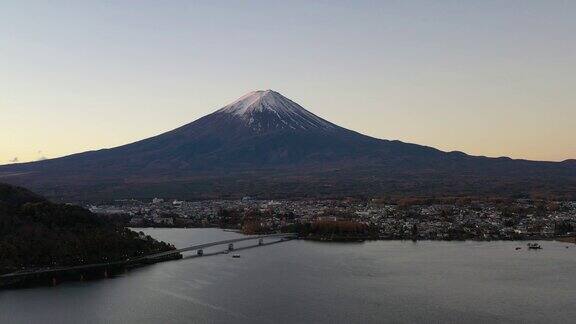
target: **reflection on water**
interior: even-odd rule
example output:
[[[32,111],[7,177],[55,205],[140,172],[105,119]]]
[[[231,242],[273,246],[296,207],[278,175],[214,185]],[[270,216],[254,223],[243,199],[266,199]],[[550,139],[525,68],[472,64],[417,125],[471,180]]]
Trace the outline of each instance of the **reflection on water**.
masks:
[[[566,249],[566,243],[542,242],[542,251],[527,251],[523,242],[411,242],[389,241],[354,244],[291,241],[282,243],[240,251],[241,259],[235,259],[225,254],[167,262],[133,270],[125,275],[113,279],[79,283],[67,283],[54,288],[36,288],[0,292],[0,323],[189,323],[196,322],[219,323],[293,323],[316,322],[330,323],[435,322],[509,322],[528,323],[551,322],[572,322],[576,315],[573,298],[576,292],[576,245]],[[146,229],[146,233],[180,247],[238,237],[240,234],[213,229]],[[221,246],[205,252],[217,252],[227,247]],[[257,242],[244,242],[235,246],[253,245]],[[516,246],[522,246],[523,250],[515,251]]]

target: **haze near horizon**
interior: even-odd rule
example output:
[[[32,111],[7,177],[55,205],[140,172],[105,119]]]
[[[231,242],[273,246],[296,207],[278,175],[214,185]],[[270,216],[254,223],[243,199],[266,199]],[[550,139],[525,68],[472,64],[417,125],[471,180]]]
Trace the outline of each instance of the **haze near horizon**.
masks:
[[[576,157],[576,95],[571,88],[576,82],[576,23],[571,16],[576,4],[568,1],[526,1],[467,3],[451,2],[316,2],[251,2],[247,4],[172,2],[168,5],[147,1],[135,4],[96,2],[71,3],[63,2],[39,3],[14,1],[0,5],[0,56],[0,83],[5,91],[0,99],[0,164],[30,161],[126,144],[173,129],[219,109],[251,90],[275,89],[317,115],[339,125],[377,138],[394,139],[435,147],[445,151],[460,150],[468,154],[559,161]]]

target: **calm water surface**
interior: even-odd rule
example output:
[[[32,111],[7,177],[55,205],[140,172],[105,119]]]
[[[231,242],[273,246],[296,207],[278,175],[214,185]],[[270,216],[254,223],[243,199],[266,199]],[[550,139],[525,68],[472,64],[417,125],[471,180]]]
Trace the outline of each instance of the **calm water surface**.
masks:
[[[553,242],[541,242],[544,249],[540,251],[514,250],[518,246],[526,247],[524,242],[409,242],[391,241],[345,244],[291,241],[242,251],[240,260],[223,254],[199,258],[192,257],[133,270],[126,274],[112,279],[79,283],[66,283],[54,288],[35,288],[0,292],[0,323],[350,323],[415,323],[479,323],[494,322],[517,323],[573,323],[576,316],[576,246]],[[159,239],[174,243],[177,247],[237,237],[241,235],[214,229],[150,229],[145,232]]]

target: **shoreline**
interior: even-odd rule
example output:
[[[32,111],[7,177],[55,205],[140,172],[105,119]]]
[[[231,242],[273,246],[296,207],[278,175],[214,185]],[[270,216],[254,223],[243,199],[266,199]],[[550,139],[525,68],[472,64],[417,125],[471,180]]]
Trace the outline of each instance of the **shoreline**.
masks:
[[[564,237],[556,238],[555,240],[560,242],[567,243],[576,244],[576,236],[572,237]]]
[[[0,274],[0,290],[5,289],[11,289],[26,288],[42,286],[55,286],[62,282],[94,280],[109,278],[135,268],[143,267],[161,262],[183,259],[181,254],[177,254],[153,259],[140,259],[119,261],[101,264],[97,264],[81,265],[48,269],[32,269],[24,271]]]
[[[143,267],[157,263],[182,259],[182,254],[155,259],[126,260],[102,264],[71,266],[72,267],[49,269],[38,269],[18,272],[8,273],[0,275],[0,290],[7,289],[15,289],[56,286],[62,282],[87,281],[97,280],[111,278],[117,275],[123,274],[132,269]],[[422,240],[400,239],[377,239],[357,237],[301,237],[297,240],[301,240],[324,243],[342,243],[346,244],[357,243],[362,243],[368,241],[398,241],[402,242],[411,241],[415,243],[419,241],[426,242],[512,242],[524,243],[531,241],[540,241],[576,244],[576,237],[565,237],[506,240],[477,240],[473,239],[459,240],[432,240],[428,239]],[[224,231],[231,231],[228,229],[220,229]]]
[[[500,241],[507,242],[516,241],[520,242],[539,241],[557,241],[576,244],[576,236],[570,237],[563,237],[559,236],[551,237],[540,237],[536,236],[532,237],[514,238],[485,238],[445,239],[419,238],[415,239],[411,237],[378,237],[378,238],[367,236],[354,236],[350,237],[344,236],[329,236],[313,235],[306,237],[300,235],[298,239],[311,241],[334,242],[348,242],[371,241],[420,241],[443,242],[463,242],[467,241],[476,242],[489,242]],[[244,233],[241,229],[235,229],[216,227],[168,227],[162,226],[156,227],[151,226],[147,227],[127,227],[132,230],[141,229],[218,229],[226,232],[230,232],[248,236],[257,234]],[[277,234],[280,232],[269,232],[268,234]]]

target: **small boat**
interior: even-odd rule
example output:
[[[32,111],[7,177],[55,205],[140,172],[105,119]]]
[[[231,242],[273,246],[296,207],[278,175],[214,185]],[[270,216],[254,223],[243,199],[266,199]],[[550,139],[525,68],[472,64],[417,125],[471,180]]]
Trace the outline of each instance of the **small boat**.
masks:
[[[519,247],[516,247],[515,250],[521,250],[523,248]]]
[[[538,250],[543,248],[537,243],[528,243],[527,245],[529,249],[534,250]]]
[[[231,257],[236,258],[240,258],[240,255],[238,254],[233,254],[233,256]]]

